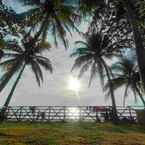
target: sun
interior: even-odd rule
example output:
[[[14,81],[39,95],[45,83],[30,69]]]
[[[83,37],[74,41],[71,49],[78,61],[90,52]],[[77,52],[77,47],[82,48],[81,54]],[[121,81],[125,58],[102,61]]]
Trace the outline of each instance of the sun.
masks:
[[[79,92],[80,90],[80,85],[81,87],[80,82],[76,77],[70,76],[68,83],[68,89],[75,92]]]

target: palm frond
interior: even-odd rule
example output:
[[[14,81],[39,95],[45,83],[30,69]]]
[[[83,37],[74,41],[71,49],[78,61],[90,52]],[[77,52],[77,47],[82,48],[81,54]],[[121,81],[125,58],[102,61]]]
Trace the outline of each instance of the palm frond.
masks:
[[[82,66],[85,62],[86,64],[86,61],[90,61],[92,58],[92,56],[90,55],[81,55],[83,56],[79,56],[79,57],[75,59],[75,62],[72,68],[73,71],[76,67],[77,68],[81,67],[81,64]]]
[[[23,49],[22,48],[17,42],[13,41],[8,41],[6,44],[5,48],[3,49],[7,51],[8,51],[12,52],[11,51],[19,53],[23,53]]]
[[[44,52],[42,51],[48,50],[49,51],[51,47],[51,44],[49,42],[45,41],[41,41],[38,45],[36,49],[36,52],[39,53]]]
[[[89,54],[90,53],[89,49],[88,49],[84,47],[79,47],[81,48],[77,48],[73,53],[71,53],[70,57],[80,56],[84,54],[84,55],[88,53]]]
[[[75,44],[78,45],[83,45],[87,47],[88,47],[88,44],[86,42],[82,41],[75,41]]]
[[[59,38],[60,38],[63,43],[66,49],[67,47],[68,49],[68,43],[66,39],[66,33],[65,29],[63,25],[59,20],[57,16],[55,14],[55,24],[54,24],[58,33]]]
[[[30,64],[33,72],[35,76],[37,82],[40,87],[41,81],[43,81],[43,75],[40,67],[37,61],[31,60]]]
[[[8,68],[9,66],[13,66],[13,65],[16,61],[16,59],[14,58],[12,59],[10,59],[0,62],[0,66],[4,68]]]
[[[97,70],[96,63],[94,62],[91,67],[90,73],[91,71],[90,76],[89,83],[88,86],[89,84],[89,88],[91,84],[93,79],[95,78],[93,77],[96,77]]]
[[[22,62],[19,58],[19,61],[15,61],[15,63],[11,64],[11,68],[6,71],[3,75],[0,80],[0,92],[4,89],[7,84],[14,74],[19,70],[22,63]]]
[[[52,67],[51,62],[48,58],[40,56],[36,56],[37,62],[44,68],[52,73],[53,72],[53,68]]]
[[[84,74],[89,68],[91,64],[91,61],[86,62],[83,66],[82,64],[79,74],[79,78],[83,76]]]
[[[20,2],[26,5],[34,5],[35,4],[40,5],[40,3],[41,5],[40,0],[19,0]]]

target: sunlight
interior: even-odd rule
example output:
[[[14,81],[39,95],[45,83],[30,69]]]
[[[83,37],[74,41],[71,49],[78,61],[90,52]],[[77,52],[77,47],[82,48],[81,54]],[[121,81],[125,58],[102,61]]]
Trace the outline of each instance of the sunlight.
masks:
[[[78,119],[79,119],[80,115],[80,109],[75,107],[69,107],[68,109],[68,113],[69,119],[75,119],[73,120]]]
[[[68,85],[68,89],[77,93],[79,92],[80,88],[81,84],[80,86],[80,81],[75,77],[71,76],[69,79]]]

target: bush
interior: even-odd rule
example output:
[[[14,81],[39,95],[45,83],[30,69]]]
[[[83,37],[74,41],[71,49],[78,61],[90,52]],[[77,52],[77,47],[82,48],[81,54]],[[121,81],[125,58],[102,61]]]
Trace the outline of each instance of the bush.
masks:
[[[137,116],[137,120],[139,124],[144,125],[145,125],[145,110],[136,110]]]

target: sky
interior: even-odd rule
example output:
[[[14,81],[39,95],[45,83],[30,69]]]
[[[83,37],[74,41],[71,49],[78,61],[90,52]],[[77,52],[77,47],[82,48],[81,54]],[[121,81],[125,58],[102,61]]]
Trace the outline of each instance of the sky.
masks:
[[[29,68],[26,68],[20,81],[18,84],[13,96],[12,101],[11,99],[10,105],[15,106],[23,105],[27,106],[32,105],[43,106],[47,105],[70,106],[70,105],[74,106],[81,105],[81,106],[86,105],[107,105],[111,104],[110,99],[106,99],[106,97],[104,97],[104,93],[102,91],[102,87],[100,86],[99,77],[96,76],[96,78],[93,82],[90,88],[88,88],[89,72],[86,73],[80,80],[81,85],[79,93],[79,97],[74,91],[69,90],[68,87],[68,82],[71,75],[76,76],[77,76],[78,72],[78,71],[71,73],[71,69],[74,62],[74,59],[70,58],[70,55],[73,50],[74,46],[74,42],[81,39],[79,35],[78,34],[74,32],[73,37],[69,38],[70,44],[70,48],[66,51],[63,46],[60,44],[58,48],[54,47],[53,47],[49,53],[45,54],[44,55],[48,57],[52,62],[53,68],[54,69],[53,74],[50,74],[45,72],[44,74],[45,78],[43,84],[39,88],[34,77]],[[19,13],[26,10],[26,8],[21,6],[16,0],[4,0],[5,2],[6,3]],[[1,99],[0,104],[1,106],[3,104],[10,90],[13,80],[11,80],[11,81],[7,87],[2,91],[0,95]],[[117,105],[122,105],[122,98],[121,91],[117,91],[119,92],[116,92],[116,99]],[[82,23],[81,29],[86,29],[86,25]],[[127,101],[127,102],[131,103],[133,102],[130,96]]]

